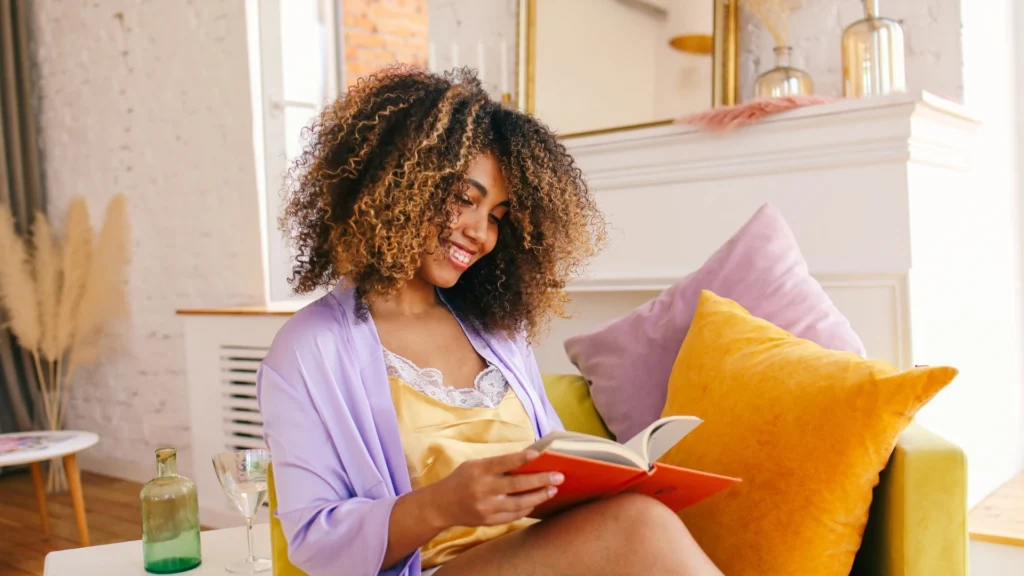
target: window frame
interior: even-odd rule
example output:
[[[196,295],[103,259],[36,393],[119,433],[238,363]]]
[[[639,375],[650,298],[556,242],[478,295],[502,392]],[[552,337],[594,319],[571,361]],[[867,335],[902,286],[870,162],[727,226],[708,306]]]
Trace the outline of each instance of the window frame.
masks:
[[[264,268],[264,298],[267,305],[304,303],[319,297],[321,292],[304,295],[295,294],[288,281],[295,256],[278,225],[283,209],[282,191],[285,185],[285,176],[293,159],[288,158],[286,114],[289,109],[303,109],[315,112],[339,94],[339,87],[343,85],[344,69],[343,43],[340,36],[341,22],[340,0],[311,0],[317,3],[318,19],[321,29],[321,49],[323,53],[323,93],[321,102],[287,100],[285,96],[284,57],[281,10],[283,2],[292,0],[246,0],[246,12],[253,124],[253,136],[258,197],[260,207],[262,260]]]

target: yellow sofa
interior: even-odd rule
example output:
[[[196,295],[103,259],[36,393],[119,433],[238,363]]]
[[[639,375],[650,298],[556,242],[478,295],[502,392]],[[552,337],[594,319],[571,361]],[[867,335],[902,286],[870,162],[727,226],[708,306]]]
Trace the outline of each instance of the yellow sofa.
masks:
[[[876,490],[862,546],[857,556],[852,574],[878,576],[965,576],[967,572],[967,552],[966,459],[960,448],[918,425],[912,424],[902,435]],[[547,375],[544,385],[551,401],[567,429],[611,438],[592,402],[586,381],[576,375]],[[279,523],[271,514],[272,556],[275,576],[296,576],[304,574],[287,560],[287,545]],[[272,470],[269,479],[270,509],[277,509]]]

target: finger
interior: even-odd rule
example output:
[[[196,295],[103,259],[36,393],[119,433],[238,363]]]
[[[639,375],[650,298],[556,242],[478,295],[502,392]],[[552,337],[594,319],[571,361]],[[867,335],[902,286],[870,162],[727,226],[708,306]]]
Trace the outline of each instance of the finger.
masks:
[[[533,450],[522,451],[489,458],[482,460],[486,472],[493,474],[500,474],[517,469],[535,458],[540,454]]]
[[[553,497],[557,492],[557,488],[550,486],[550,487],[538,489],[533,491],[515,495],[508,495],[501,499],[498,510],[502,512],[519,512],[532,509]]]
[[[561,484],[564,480],[564,476],[558,472],[545,472],[539,473],[505,476],[498,479],[495,486],[499,493],[508,494],[513,494],[531,491],[549,486],[556,486]]]

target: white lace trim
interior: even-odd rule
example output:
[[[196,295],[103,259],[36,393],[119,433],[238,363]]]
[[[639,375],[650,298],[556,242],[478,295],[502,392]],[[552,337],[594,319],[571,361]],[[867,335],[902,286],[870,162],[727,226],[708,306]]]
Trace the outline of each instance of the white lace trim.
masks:
[[[477,375],[472,388],[458,388],[444,385],[442,373],[434,368],[421,368],[407,359],[384,349],[384,354],[388,376],[399,378],[418,391],[436,400],[455,407],[470,408],[484,407],[493,408],[503,399],[509,388],[509,384],[499,369],[493,365],[489,365]]]

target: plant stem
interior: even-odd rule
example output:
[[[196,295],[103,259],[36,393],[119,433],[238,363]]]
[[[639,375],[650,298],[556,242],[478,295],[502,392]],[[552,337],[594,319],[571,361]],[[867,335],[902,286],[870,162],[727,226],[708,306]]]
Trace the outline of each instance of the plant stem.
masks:
[[[31,351],[34,362],[37,377],[42,394],[44,407],[52,430],[55,416],[52,405],[50,401],[48,387],[41,368],[38,352],[36,349]]]
[[[63,390],[65,395],[68,396],[69,394],[70,387],[77,365],[72,353],[69,363],[68,371],[65,376]],[[63,410],[60,411],[62,412],[58,414],[58,418],[64,418]],[[68,402],[64,402],[65,406]]]
[[[61,384],[62,368],[61,363],[62,365],[63,354],[58,354],[57,358],[54,362],[54,371],[55,375],[54,380],[56,395],[60,398],[62,394],[61,393],[62,388]],[[58,402],[57,420],[60,422],[62,418],[62,413],[63,407],[62,405],[66,403],[66,399],[64,402]],[[66,386],[62,387],[66,390]]]

